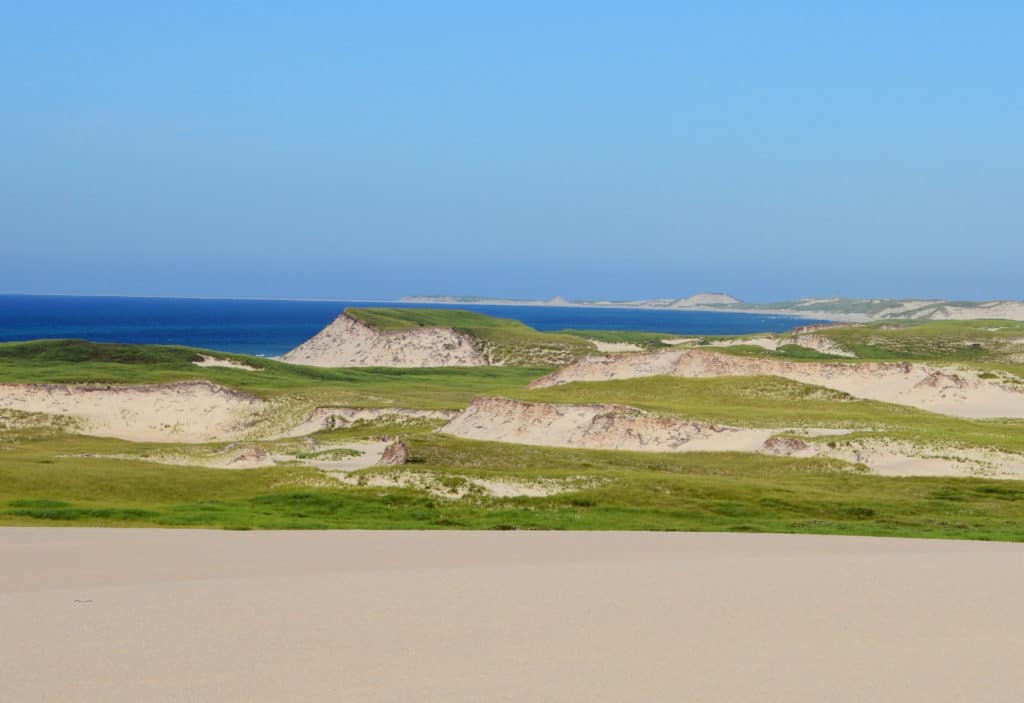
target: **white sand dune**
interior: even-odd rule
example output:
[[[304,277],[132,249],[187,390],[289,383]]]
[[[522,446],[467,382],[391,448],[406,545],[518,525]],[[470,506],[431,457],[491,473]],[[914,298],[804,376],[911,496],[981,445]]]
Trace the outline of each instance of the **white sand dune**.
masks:
[[[259,398],[203,381],[190,381],[177,383],[129,386],[45,384],[0,384],[0,407],[29,412],[68,416],[77,419],[82,433],[134,441],[172,442],[199,442],[238,439],[251,429],[264,405]]]
[[[546,446],[647,451],[755,451],[777,430],[743,429],[650,414],[628,406],[531,403],[501,398],[477,398],[463,411],[438,431],[465,438]]]
[[[370,326],[346,314],[342,314],[316,335],[279,358],[288,363],[326,367],[382,366],[401,367],[480,366],[488,365],[488,360],[471,335],[454,329],[429,327],[412,329],[382,330]]]
[[[464,438],[541,446],[658,452],[751,452],[803,458],[824,457],[867,466],[873,473],[890,476],[968,476],[1007,479],[1024,479],[1024,455],[976,447],[940,446],[920,446],[909,442],[870,438],[847,441],[840,439],[850,431],[825,428],[743,428],[657,415],[622,405],[530,403],[501,398],[478,398],[438,431]],[[839,439],[833,443],[805,441],[791,433],[808,438],[825,436]]]
[[[840,439],[831,443],[809,442],[788,438],[775,438],[766,443],[760,451],[772,454],[799,457],[828,457],[868,466],[873,473],[884,476],[904,476],[975,477],[1024,480],[1024,455],[988,448],[957,445],[929,445],[894,439],[869,437],[849,441]]]
[[[258,372],[264,370],[245,363],[230,359],[212,356],[204,354],[200,354],[200,360],[191,362],[195,365],[202,367],[219,367]]]
[[[597,351],[601,353],[619,353],[643,351],[642,347],[632,343],[622,342],[609,342],[592,339],[588,339],[594,346]]]
[[[776,350],[786,342],[782,337],[751,337],[747,338],[726,339],[709,341],[705,346],[720,348],[738,346],[757,346],[772,351]]]
[[[684,349],[659,352],[588,357],[560,369],[530,384],[531,388],[543,388],[578,381],[599,381],[663,375],[692,378],[731,376],[776,376],[845,392],[854,397],[906,405],[938,413],[971,418],[1024,417],[1024,386],[981,377],[975,370],[909,363],[848,362],[804,362],[737,356],[699,349]]]
[[[580,532],[254,532],[49,528],[2,528],[0,537],[0,623],[0,700],[95,703],[217,701],[334,701],[448,703],[453,701],[580,702],[774,701],[789,703],[905,703],[909,701],[1016,703],[1024,698],[1019,654],[1024,608],[1018,586],[1024,579],[1024,544],[815,536]]]

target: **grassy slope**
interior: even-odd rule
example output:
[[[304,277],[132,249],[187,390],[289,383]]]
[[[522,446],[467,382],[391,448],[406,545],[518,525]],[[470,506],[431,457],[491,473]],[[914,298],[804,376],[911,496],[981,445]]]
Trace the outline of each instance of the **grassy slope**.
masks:
[[[218,367],[197,367],[192,362],[199,359],[197,350],[181,347],[100,344],[75,340],[44,341],[0,344],[0,382],[141,384],[205,379],[265,398],[297,393],[312,394],[321,400],[370,407],[395,404],[421,408],[455,408],[464,406],[473,396],[482,393],[506,393],[543,374],[545,370],[505,367],[488,367],[413,369],[377,368],[337,369],[289,365],[263,358],[208,352],[219,357],[232,358],[263,370],[258,372]]]
[[[982,366],[992,365],[1011,366],[1021,364],[1011,361],[1011,357],[1024,351],[1024,345],[1013,343],[1024,336],[1024,322],[977,320],[973,321],[938,321],[922,323],[875,323],[859,326],[829,328],[818,332],[856,353],[860,358],[868,360],[925,361],[948,363],[964,363]]]
[[[840,326],[818,330],[815,334],[830,339],[858,356],[854,359],[835,357],[793,345],[787,345],[774,352],[752,345],[741,345],[729,347],[714,347],[714,351],[730,354],[797,360],[828,360],[850,363],[866,361],[901,362],[905,361],[965,365],[981,369],[1004,370],[1024,376],[1024,343],[1017,341],[1024,339],[1024,322],[980,320],[976,321],[881,322],[852,326]],[[780,336],[767,334],[731,337],[704,337],[703,340],[726,339],[740,340],[751,337]]]
[[[968,365],[983,369],[1000,369],[1024,374],[1024,331],[1024,323],[998,320],[973,320],[965,321],[891,321],[825,328],[814,333],[827,338],[858,355],[853,359],[826,354],[792,344],[785,345],[775,352],[756,345],[739,345],[727,347],[708,347],[707,343],[716,340],[741,341],[745,339],[789,336],[784,334],[760,333],[732,336],[710,335],[689,335],[697,340],[695,346],[728,354],[815,361],[827,360],[848,363],[863,361],[910,361]],[[661,340],[675,336],[666,333],[569,329],[562,333],[609,342],[629,342],[650,350],[678,348],[663,344]]]
[[[580,382],[540,389],[515,391],[513,396],[523,400],[562,403],[614,403],[632,405],[649,411],[737,426],[776,428],[800,427],[869,428],[875,434],[932,444],[958,443],[970,446],[999,448],[1008,451],[1024,452],[1024,420],[967,420],[876,401],[854,399],[840,392],[773,377],[733,377],[698,379],[649,377],[637,379],[597,382]]]
[[[706,530],[799,532],[1024,540],[1024,484],[970,479],[889,479],[836,470],[829,462],[738,454],[659,454],[553,449],[461,440],[420,430],[407,435],[414,462],[401,469],[440,475],[453,482],[461,477],[588,478],[597,486],[544,498],[486,498],[447,500],[407,489],[307,486],[325,483],[315,470],[293,466],[237,471],[166,466],[142,462],[58,457],[54,453],[105,453],[128,449],[127,443],[95,438],[9,434],[4,439],[5,460],[0,463],[0,524],[148,525],[234,528],[504,528]]]

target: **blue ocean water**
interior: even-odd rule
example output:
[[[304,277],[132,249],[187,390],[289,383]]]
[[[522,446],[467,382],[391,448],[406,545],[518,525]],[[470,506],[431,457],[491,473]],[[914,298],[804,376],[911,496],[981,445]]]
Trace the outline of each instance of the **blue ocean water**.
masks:
[[[243,300],[109,297],[0,295],[0,341],[18,341],[45,338],[77,338],[91,341],[181,345],[246,354],[273,356],[280,355],[317,333],[348,306],[433,307],[429,305],[340,301]],[[679,335],[744,334],[759,332],[776,332],[821,321],[783,316],[691,311],[521,306],[461,305],[457,307],[500,317],[516,319],[539,330],[552,331],[570,328],[648,331]]]

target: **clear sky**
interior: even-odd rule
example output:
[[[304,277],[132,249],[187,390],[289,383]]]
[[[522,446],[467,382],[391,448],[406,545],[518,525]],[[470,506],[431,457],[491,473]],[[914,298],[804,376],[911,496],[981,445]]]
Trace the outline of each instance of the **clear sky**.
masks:
[[[720,289],[753,301],[811,295],[1024,298],[1024,2],[784,2],[338,2],[0,2],[0,292],[360,298],[439,293],[521,297],[642,298]]]

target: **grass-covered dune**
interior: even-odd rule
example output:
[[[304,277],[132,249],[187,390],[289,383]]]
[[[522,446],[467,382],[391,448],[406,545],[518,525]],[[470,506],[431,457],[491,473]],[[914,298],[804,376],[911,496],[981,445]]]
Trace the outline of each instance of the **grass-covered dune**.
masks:
[[[806,427],[862,430],[847,437],[869,436],[910,441],[925,445],[955,443],[959,445],[982,448],[993,448],[1009,452],[1024,452],[1024,420],[973,420],[938,414],[900,405],[856,398],[841,392],[775,377],[674,378],[649,377],[598,382],[579,382],[539,389],[514,391],[511,397],[533,402],[631,405],[651,412],[740,427]]]
[[[979,368],[992,368],[1024,371],[1024,323],[1004,320],[971,320],[967,321],[935,321],[923,322],[895,321],[825,326],[814,330],[814,334],[853,354],[847,361],[886,361],[931,362],[943,364],[961,364]],[[717,349],[725,353],[787,358],[794,360],[819,360],[830,356],[789,343],[776,351],[742,343],[752,338],[776,338],[788,342],[791,335],[761,334],[734,337],[702,337],[695,342],[699,347],[720,340],[729,340],[736,345]]]
[[[513,367],[431,368],[329,368],[298,366],[264,358],[169,346],[94,343],[80,340],[42,340],[0,344],[0,383],[62,383],[150,384],[203,379],[265,398],[308,393],[321,402],[373,407],[395,403],[416,408],[460,408],[477,394],[503,394],[518,388],[543,374],[545,370]],[[196,365],[204,354],[234,360],[259,370],[255,371],[220,367],[201,367]]]
[[[474,312],[455,309],[409,308],[347,308],[343,314],[378,330],[395,332],[429,328],[448,328],[465,333],[476,339],[491,363],[512,366],[553,366],[569,362],[595,351],[595,345],[576,335],[538,331],[517,320],[496,317]]]
[[[681,454],[592,450],[519,445],[463,439],[434,432],[444,421],[385,422],[322,430],[305,440],[320,446],[398,435],[409,449],[406,465],[359,470],[343,483],[295,460],[254,469],[230,470],[153,462],[158,453],[221,452],[228,443],[195,446],[157,445],[72,434],[64,424],[0,410],[0,524],[182,526],[242,529],[289,528],[641,529],[799,532],[1015,540],[1024,539],[1024,484],[1020,481],[937,477],[895,478],[872,475],[854,463],[826,457],[803,458],[734,452]],[[50,340],[0,345],[0,383],[149,384],[203,379],[274,403],[325,406],[461,409],[478,396],[504,396],[537,402],[623,404],[674,417],[761,428],[807,427],[855,430],[851,438],[866,436],[915,443],[949,442],[1003,452],[1024,452],[1024,422],[957,419],[897,405],[856,399],[839,392],[777,378],[650,378],[580,383],[530,390],[525,387],[551,368],[481,366],[466,368],[322,368],[287,364],[268,359],[185,348]],[[844,364],[869,359],[959,364],[1018,372],[1024,326],[998,321],[830,327],[815,331],[858,353]],[[388,329],[437,323],[490,332],[492,340],[527,340],[540,333],[496,318],[472,319],[453,311],[365,311],[366,323]],[[301,455],[298,439],[242,442]],[[657,346],[662,335],[635,333],[605,339]],[[206,356],[235,361],[250,369],[196,365]],[[723,353],[778,355],[787,351],[740,347],[722,348]],[[586,346],[588,333],[560,334]],[[526,487],[521,491],[482,490],[490,485]]]

